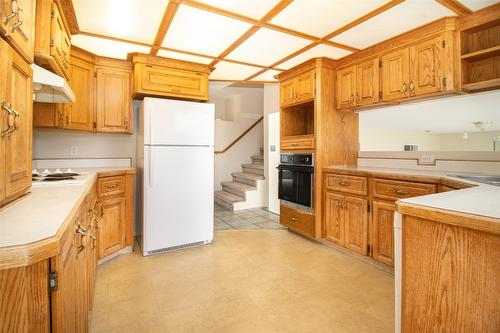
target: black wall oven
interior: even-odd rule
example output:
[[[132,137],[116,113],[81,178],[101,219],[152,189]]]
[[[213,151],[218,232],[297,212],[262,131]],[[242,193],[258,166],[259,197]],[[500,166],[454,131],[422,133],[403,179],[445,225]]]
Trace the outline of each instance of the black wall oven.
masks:
[[[289,153],[280,155],[280,165],[278,166],[279,174],[279,199],[283,200],[290,203],[313,209],[314,159],[314,154],[287,154]]]

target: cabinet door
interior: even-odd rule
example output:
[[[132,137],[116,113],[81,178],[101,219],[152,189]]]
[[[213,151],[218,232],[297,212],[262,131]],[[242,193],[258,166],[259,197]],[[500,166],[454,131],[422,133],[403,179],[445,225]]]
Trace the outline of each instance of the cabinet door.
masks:
[[[10,104],[12,110],[11,114],[7,116],[7,123],[11,125],[11,131],[2,137],[5,154],[5,186],[0,186],[5,188],[5,198],[16,196],[28,189],[31,185],[32,136],[32,70],[29,64],[13,49],[7,46],[1,59],[5,60],[5,81],[5,96],[2,100]],[[4,109],[1,114],[7,114]]]
[[[324,231],[324,236],[326,239],[341,245],[344,245],[344,217],[343,202],[345,196],[330,192],[326,192],[324,206],[325,204]]]
[[[295,81],[295,103],[306,101],[314,98],[315,86],[315,71],[310,71],[296,77],[294,81]]]
[[[338,109],[351,108],[355,105],[356,83],[356,73],[355,66],[354,66],[337,71],[337,107]]]
[[[375,59],[361,63],[356,66],[356,77],[357,81],[356,88],[356,106],[375,104],[379,101],[379,59],[375,57]]]
[[[34,28],[35,24],[35,0],[3,0],[0,4],[0,27],[0,31],[13,46],[19,54],[21,54],[26,61],[32,63],[34,58],[34,36],[35,32]]]
[[[64,42],[65,29],[62,16],[60,14],[57,6],[55,2],[52,3],[51,16],[50,50],[50,54],[54,59],[58,67],[62,70],[64,69]]]
[[[367,255],[367,227],[368,225],[367,200],[354,197],[346,196],[345,199],[345,246],[350,249],[363,255]]]
[[[45,103],[39,103],[35,102],[33,105],[33,127],[44,128],[63,128],[63,104]]]
[[[442,55],[443,51],[442,44],[442,38],[438,37],[415,45],[410,47],[410,78],[411,78],[409,86],[410,92],[410,96],[420,95],[442,91],[442,76],[441,72],[442,68]]]
[[[67,78],[65,79],[69,79],[70,75],[70,55],[71,43],[70,38],[66,30],[63,30],[62,35],[62,47],[61,45],[62,56],[61,60],[62,66],[61,71],[62,69],[63,75]]]
[[[107,256],[119,250],[124,247],[125,239],[125,232],[124,228],[125,220],[125,197],[116,197],[114,198],[107,199],[100,202],[102,220],[99,225],[98,236],[99,242],[98,240],[99,259]]]
[[[372,249],[373,247],[372,257],[376,260],[392,266],[394,261],[394,247],[393,236],[394,232],[393,225],[395,205],[391,203],[373,201],[372,234]]]
[[[386,101],[394,100],[404,98],[409,96],[409,49],[405,48],[388,54],[382,57],[382,84],[383,100]]]
[[[295,96],[294,87],[294,79],[290,79],[280,83],[280,102],[281,106],[286,106],[284,105],[292,104],[294,101],[294,94]]]
[[[94,69],[93,65],[76,59],[72,59],[70,71],[70,79],[69,83],[75,95],[76,100],[75,103],[63,104],[64,112],[64,128],[74,130],[89,131],[93,131],[94,115],[94,93],[95,89],[94,84]]]
[[[131,105],[130,82],[131,71],[117,69],[97,68],[96,97],[96,128],[98,132],[131,132],[132,128],[130,123]]]

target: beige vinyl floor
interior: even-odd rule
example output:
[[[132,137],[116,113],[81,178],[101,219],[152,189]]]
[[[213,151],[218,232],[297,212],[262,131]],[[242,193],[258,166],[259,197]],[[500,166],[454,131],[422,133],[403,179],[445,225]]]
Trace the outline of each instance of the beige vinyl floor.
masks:
[[[98,271],[90,332],[135,332],[139,333],[158,332],[368,332],[394,332],[394,276],[339,251],[297,235],[285,229],[255,229],[251,230],[217,230],[213,244],[150,257],[142,257],[139,251],[118,257],[99,266]]]

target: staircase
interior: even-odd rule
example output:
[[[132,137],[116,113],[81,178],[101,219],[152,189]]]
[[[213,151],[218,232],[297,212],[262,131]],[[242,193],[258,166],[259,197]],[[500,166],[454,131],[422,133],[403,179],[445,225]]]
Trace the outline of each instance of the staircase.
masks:
[[[215,191],[215,203],[229,210],[240,210],[252,208],[262,207],[264,203],[264,179],[263,148],[260,148],[260,155],[255,156],[251,156],[252,164],[242,164],[242,172],[235,172],[231,174],[233,179],[232,181],[222,182],[222,191]]]

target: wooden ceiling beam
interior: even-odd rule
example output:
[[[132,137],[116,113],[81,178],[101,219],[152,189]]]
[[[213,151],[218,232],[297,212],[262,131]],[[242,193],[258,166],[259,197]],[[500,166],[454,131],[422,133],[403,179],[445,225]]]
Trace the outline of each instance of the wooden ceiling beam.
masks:
[[[62,8],[67,21],[70,32],[73,35],[78,34],[80,31],[76,15],[72,1],[73,0],[59,0],[60,4]]]
[[[224,16],[234,19],[242,21],[255,25],[258,21],[258,20],[239,14],[228,11],[220,8],[203,3],[193,0],[179,0],[180,3],[188,6],[203,10]]]
[[[465,16],[470,14],[473,12],[469,8],[464,5],[457,0],[436,0],[438,3],[451,10],[460,16]]]
[[[171,24],[179,6],[179,1],[173,0],[169,0],[168,4],[161,22],[154,41],[150,51],[150,55],[156,56],[164,40],[168,30]]]
[[[135,45],[147,47],[152,47],[152,45],[151,44],[125,39],[120,38],[116,37],[108,36],[100,34],[82,31],[80,31],[79,34],[91,37],[99,38],[114,41],[132,44]]]

